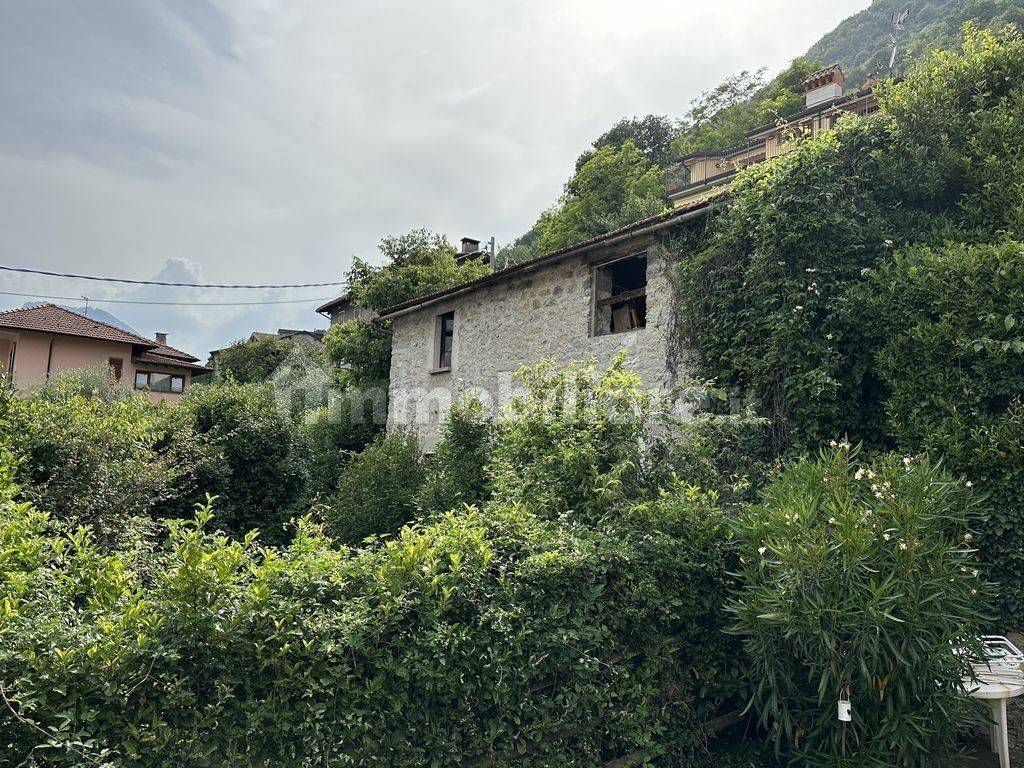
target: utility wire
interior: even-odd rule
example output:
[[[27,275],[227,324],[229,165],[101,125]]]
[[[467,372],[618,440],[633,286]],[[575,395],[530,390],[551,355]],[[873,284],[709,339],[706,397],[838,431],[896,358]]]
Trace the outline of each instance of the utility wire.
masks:
[[[0,270],[21,273],[104,282],[127,283],[137,285],[148,285],[176,287],[237,289],[273,289],[319,287],[342,286],[345,282],[328,282],[297,284],[220,284],[169,282],[93,276],[70,273],[63,273],[27,268],[21,268],[0,265]]]
[[[0,295],[33,298],[52,299],[68,301],[85,301],[94,303],[126,304],[172,306],[215,306],[219,307],[232,306],[242,306],[322,303],[328,299],[322,298],[315,298],[269,301],[225,302],[175,302],[107,299],[101,299],[79,296],[74,297],[0,291]]]

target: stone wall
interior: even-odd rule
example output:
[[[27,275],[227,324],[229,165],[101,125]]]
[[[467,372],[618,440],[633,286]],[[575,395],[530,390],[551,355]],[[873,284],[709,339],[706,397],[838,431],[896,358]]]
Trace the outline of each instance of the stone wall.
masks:
[[[648,389],[670,389],[676,378],[671,356],[672,290],[663,249],[651,237],[542,265],[530,271],[514,271],[504,280],[394,318],[389,401],[388,428],[405,427],[415,431],[425,450],[432,450],[438,439],[438,428],[452,402],[462,394],[470,391],[492,408],[507,403],[518,383],[513,374],[520,367],[550,356],[561,364],[595,358],[600,366],[607,366],[621,349],[629,349],[629,365],[641,375]],[[592,285],[595,266],[603,262],[647,251],[647,319],[645,328],[598,336],[592,334]],[[450,311],[455,315],[451,371],[435,371],[437,316]]]

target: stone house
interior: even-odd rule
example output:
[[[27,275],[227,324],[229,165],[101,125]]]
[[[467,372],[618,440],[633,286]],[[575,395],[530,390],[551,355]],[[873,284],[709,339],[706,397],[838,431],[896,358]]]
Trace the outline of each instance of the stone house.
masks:
[[[157,333],[153,340],[53,304],[0,312],[0,374],[19,391],[42,384],[61,371],[109,365],[118,381],[131,382],[135,389],[146,393],[153,402],[179,400],[190,384],[193,376],[209,372],[194,356],[168,345],[166,333]]]
[[[561,364],[593,358],[606,367],[621,350],[629,350],[629,365],[641,375],[647,388],[669,390],[682,373],[673,342],[673,294],[668,253],[663,242],[680,226],[706,214],[713,199],[705,199],[442,291],[381,311],[380,318],[392,321],[393,330],[388,419],[389,431],[401,427],[413,431],[427,452],[436,445],[447,408],[464,393],[472,393],[493,408],[507,402],[516,387],[514,372],[520,367],[550,356]]]

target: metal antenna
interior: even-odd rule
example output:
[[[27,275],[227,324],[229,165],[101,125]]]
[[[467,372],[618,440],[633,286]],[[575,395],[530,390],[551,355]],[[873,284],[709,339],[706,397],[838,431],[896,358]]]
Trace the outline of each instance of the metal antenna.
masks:
[[[889,64],[889,69],[890,73],[894,73],[899,56],[899,49],[901,34],[903,32],[905,23],[910,13],[910,8],[904,8],[902,11],[894,12],[891,17],[891,31],[889,36],[892,46],[892,51]]]
[[[89,298],[83,295],[82,299],[84,300],[85,304],[84,309],[84,313],[85,317],[88,317],[89,307]]]

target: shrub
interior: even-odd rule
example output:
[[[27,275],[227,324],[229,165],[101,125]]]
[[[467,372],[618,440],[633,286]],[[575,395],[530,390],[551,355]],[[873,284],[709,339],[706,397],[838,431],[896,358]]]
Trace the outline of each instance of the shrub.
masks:
[[[843,446],[791,465],[765,491],[764,498],[734,524],[743,552],[740,593],[731,607],[750,662],[755,690],[751,702],[765,728],[771,728],[777,747],[786,748],[800,764],[814,766],[933,766],[955,753],[954,736],[979,713],[961,691],[983,617],[979,607],[992,591],[975,566],[966,523],[973,502],[967,488],[928,462],[889,457],[871,466],[858,466],[854,452]],[[837,721],[836,703],[845,693],[853,704],[853,722]],[[963,643],[970,651],[960,656],[953,648]]]
[[[492,446],[494,426],[480,401],[475,399],[464,399],[454,404],[441,428],[441,439],[428,465],[427,478],[423,488],[421,506],[426,510],[445,511],[464,505],[475,505],[489,497],[485,468]]]
[[[382,427],[375,419],[373,404],[355,400],[355,393],[343,392],[333,397],[329,406],[315,409],[305,414],[298,426],[298,445],[308,482],[308,496],[313,499],[327,497],[336,491],[349,453],[365,449],[381,431]]]
[[[295,431],[289,417],[278,410],[270,385],[226,382],[191,388],[168,417],[176,444],[167,448],[186,458],[191,467],[190,481],[180,486],[172,503],[161,509],[162,517],[187,516],[192,506],[209,493],[218,497],[217,522],[224,530],[239,536],[258,528],[273,541],[284,535],[283,527],[304,501],[305,484],[301,462],[296,449]]]
[[[492,482],[494,498],[500,501],[515,500],[541,516],[595,521],[617,507],[624,500],[638,501],[657,494],[648,476],[652,469],[647,449],[654,440],[651,406],[637,375],[626,368],[624,355],[619,355],[608,370],[599,374],[593,361],[560,368],[550,359],[517,372],[525,385],[525,395],[515,398],[508,408],[509,418],[497,425],[495,444],[487,470]]]
[[[165,433],[159,410],[144,396],[119,390],[111,377],[94,371],[62,373],[49,384],[19,399],[5,389],[0,394],[0,422],[5,428],[5,442],[17,459],[16,476],[24,497],[69,526],[87,525],[104,541],[112,541],[145,518],[172,493],[181,471],[155,449]]]
[[[721,630],[730,550],[721,513],[701,490],[680,484],[656,493],[643,483],[644,473],[621,471],[621,464],[643,465],[640,440],[618,448],[611,462],[601,450],[613,446],[612,436],[644,434],[643,412],[620,411],[615,426],[590,405],[581,416],[550,421],[538,401],[581,380],[580,369],[560,377],[541,369],[510,423],[499,426],[496,455],[533,458],[542,469],[516,492],[508,476],[500,485],[501,499],[435,516],[359,552],[340,548],[306,519],[287,548],[261,547],[255,534],[238,541],[209,532],[210,512],[201,507],[196,522],[171,522],[166,545],[140,558],[138,551],[99,554],[87,534],[58,535],[30,505],[11,505],[0,484],[0,681],[12,707],[0,709],[7,759],[59,768],[124,763],[146,768],[209,764],[239,766],[354,764],[409,768],[432,765],[602,766],[619,758],[674,766],[704,744],[703,722],[731,703],[741,682],[735,651]],[[369,482],[396,462],[420,472],[415,444],[400,435],[380,440],[354,459],[346,488],[370,501]],[[584,514],[549,514],[541,505],[544,477],[584,491],[620,489]],[[638,403],[635,381],[617,367],[598,380],[604,405]],[[386,490],[400,501],[415,482]],[[577,507],[577,498],[562,493],[560,502]],[[542,449],[544,431],[558,439]]]
[[[1000,582],[998,609],[1013,626],[1024,622],[1024,434],[1024,243],[1006,242],[998,245],[973,247],[913,248],[896,255],[873,272],[868,307],[878,326],[876,367],[888,393],[885,402],[891,434],[899,447],[908,451],[923,450],[946,459],[948,465],[989,496],[978,528],[980,553],[991,578]]]
[[[272,336],[260,336],[250,340],[238,340],[226,348],[219,350],[216,360],[216,368],[217,378],[221,380],[227,379],[242,383],[252,383],[268,381],[275,370],[288,356],[295,342]]]
[[[344,467],[337,484],[337,490],[327,501],[325,515],[329,529],[334,537],[346,543],[356,543],[372,535],[397,533],[403,525],[413,519],[418,511],[417,500],[425,478],[424,464],[418,444],[413,435],[394,433],[376,440],[359,453],[353,454]]]

